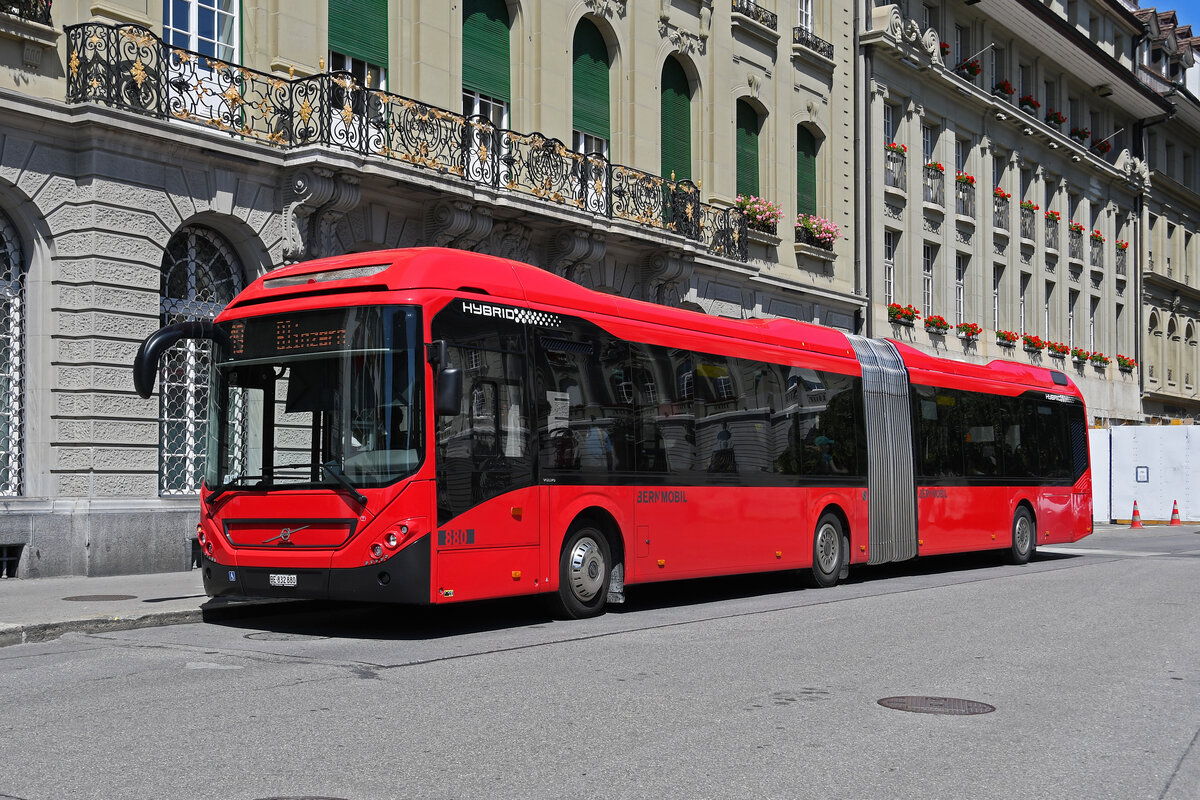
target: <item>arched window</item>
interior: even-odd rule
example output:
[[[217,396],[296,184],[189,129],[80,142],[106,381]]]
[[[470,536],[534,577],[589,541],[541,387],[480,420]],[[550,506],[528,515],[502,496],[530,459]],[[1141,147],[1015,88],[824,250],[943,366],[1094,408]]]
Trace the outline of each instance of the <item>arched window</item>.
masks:
[[[573,47],[573,150],[584,154],[595,153],[608,157],[610,134],[610,67],[607,46],[598,28],[590,21],[584,18],[575,29]]]
[[[806,128],[798,125],[796,141],[797,177],[797,213],[815,215],[817,211],[817,188],[816,171],[817,141],[813,134]]]
[[[1166,351],[1166,371],[1168,384],[1173,385],[1179,382],[1180,353],[1181,347],[1178,319],[1171,317],[1168,321],[1165,345]]]
[[[1149,335],[1145,353],[1147,379],[1158,382],[1163,354],[1163,332],[1159,315],[1156,311],[1151,311],[1148,317],[1148,331]]]
[[[208,377],[211,360],[211,344],[205,340],[186,340],[164,353],[160,369],[160,495],[197,494],[203,477],[208,403]],[[188,226],[176,233],[168,243],[162,264],[161,291],[161,323],[165,325],[183,321],[214,318],[243,287],[243,268],[232,248],[221,236],[202,226]]]
[[[758,112],[747,101],[739,99],[736,104],[736,174],[737,194],[747,196],[757,196],[759,192],[759,133],[761,124]]]
[[[661,78],[661,175],[668,179],[682,180],[691,178],[691,146],[690,135],[692,94],[689,80],[683,67],[677,59],[670,57],[664,62]]]
[[[8,217],[0,212],[0,397],[6,398],[0,405],[0,496],[19,496],[22,492],[25,351],[24,346],[25,311],[23,286],[25,265],[22,248],[15,229]]]

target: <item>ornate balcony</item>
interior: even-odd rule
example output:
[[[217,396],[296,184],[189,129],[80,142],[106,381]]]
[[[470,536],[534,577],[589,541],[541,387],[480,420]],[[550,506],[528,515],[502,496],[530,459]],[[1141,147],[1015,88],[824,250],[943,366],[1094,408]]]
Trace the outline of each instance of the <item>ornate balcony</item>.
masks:
[[[834,48],[832,44],[818,37],[811,31],[802,26],[793,28],[793,44],[804,47],[830,60],[834,59]]]
[[[1103,268],[1104,264],[1104,241],[1092,239],[1090,243],[1090,253],[1089,264],[1093,267]]]
[[[762,8],[750,0],[732,0],[732,11],[746,16],[763,25],[773,31],[778,30],[778,20],[777,15]]]
[[[23,19],[48,25],[51,24],[51,12],[52,0],[0,0],[0,12],[11,14]]]
[[[1006,231],[1010,230],[1010,202],[1009,198],[993,196],[993,225],[995,229]]]
[[[906,158],[904,154],[885,149],[884,164],[884,176],[885,186],[895,188],[902,192],[906,191]]]
[[[923,180],[923,198],[924,202],[944,207],[944,191],[945,177],[943,171],[934,167],[925,166]]]
[[[748,255],[745,214],[734,208],[721,208],[700,202],[700,191],[691,181],[677,181],[610,162],[600,155],[576,153],[558,139],[499,128],[484,117],[467,117],[394,94],[362,87],[346,72],[291,79],[222,62],[199,53],[167,46],[160,38],[141,26],[88,23],[64,28],[68,39],[68,103],[97,103],[154,118],[199,126],[281,149],[318,145],[405,164],[504,192],[530,196],[542,202],[672,232],[702,243],[711,254],[746,262]]]
[[[1117,249],[1115,256],[1115,270],[1117,275],[1127,275],[1127,250],[1121,249]]]

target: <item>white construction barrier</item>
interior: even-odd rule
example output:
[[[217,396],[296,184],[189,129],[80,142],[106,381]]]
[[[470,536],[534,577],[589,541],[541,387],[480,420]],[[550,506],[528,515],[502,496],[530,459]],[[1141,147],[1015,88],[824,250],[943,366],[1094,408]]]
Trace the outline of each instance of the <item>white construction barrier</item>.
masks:
[[[1177,502],[1180,517],[1185,523],[1200,521],[1200,426],[1120,426],[1105,430],[1090,430],[1094,522],[1130,523],[1134,501],[1138,503],[1143,522],[1167,523]]]

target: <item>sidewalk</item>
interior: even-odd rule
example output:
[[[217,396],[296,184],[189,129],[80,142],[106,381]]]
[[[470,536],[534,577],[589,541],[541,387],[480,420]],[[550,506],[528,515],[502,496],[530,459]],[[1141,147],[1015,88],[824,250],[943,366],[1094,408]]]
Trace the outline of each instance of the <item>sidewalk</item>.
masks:
[[[233,601],[209,598],[205,595],[199,570],[164,573],[106,577],[62,577],[0,580],[0,646],[52,640],[68,632],[95,632],[196,622],[217,617],[273,613],[294,600],[267,600]]]

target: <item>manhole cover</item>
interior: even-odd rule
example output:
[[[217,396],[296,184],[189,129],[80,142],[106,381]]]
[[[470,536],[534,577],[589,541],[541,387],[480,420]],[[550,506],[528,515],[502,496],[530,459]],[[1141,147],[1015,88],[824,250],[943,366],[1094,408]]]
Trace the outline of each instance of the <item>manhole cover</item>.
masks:
[[[247,633],[244,638],[251,640],[262,641],[310,641],[327,639],[330,637],[281,632],[268,632]],[[307,798],[287,798],[283,800],[310,800]],[[320,797],[314,800],[322,800]]]
[[[899,696],[880,699],[879,704],[891,709],[918,713],[956,715],[975,715],[989,713],[996,710],[994,706],[981,702],[956,698],[916,696]]]
[[[136,599],[135,595],[125,595],[113,594],[111,595],[83,595],[66,597],[62,600],[71,601],[91,602],[104,601],[118,601]]]

